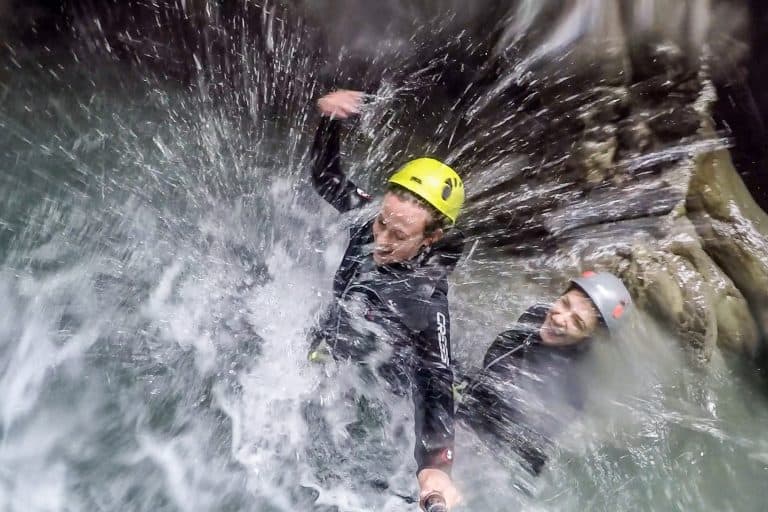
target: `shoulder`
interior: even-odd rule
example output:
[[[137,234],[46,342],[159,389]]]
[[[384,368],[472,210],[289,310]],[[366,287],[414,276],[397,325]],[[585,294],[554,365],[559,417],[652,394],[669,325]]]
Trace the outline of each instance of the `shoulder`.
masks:
[[[393,306],[402,322],[412,331],[419,332],[435,327],[439,324],[445,326],[449,319],[448,297],[445,291],[433,280],[418,278],[413,278],[395,285],[384,291],[386,302]]]
[[[423,293],[428,296],[429,303],[436,307],[448,307],[448,283],[446,278],[442,277],[429,285],[424,285]]]
[[[365,207],[362,211],[350,216],[347,221],[347,225],[349,230],[350,238],[353,243],[370,243],[373,239],[373,231],[372,229],[374,220]]]
[[[422,304],[424,309],[434,318],[441,314],[443,318],[449,318],[448,284],[447,279],[444,275],[434,280],[428,280],[417,285],[417,289],[415,293],[415,298]]]
[[[493,344],[501,344],[507,346],[515,345],[523,342],[529,335],[537,333],[543,322],[549,309],[549,305],[545,304],[537,304],[528,308],[510,328],[500,333]]]
[[[518,326],[539,325],[543,322],[551,306],[545,303],[537,303],[526,310],[519,318],[516,323]]]
[[[497,335],[489,349],[501,349],[508,350],[517,346],[523,343],[530,333],[529,329],[523,329],[518,326],[512,328],[502,332]]]

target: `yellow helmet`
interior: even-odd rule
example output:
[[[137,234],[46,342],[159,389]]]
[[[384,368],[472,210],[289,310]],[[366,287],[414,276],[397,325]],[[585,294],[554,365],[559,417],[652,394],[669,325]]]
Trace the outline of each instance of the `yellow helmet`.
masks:
[[[464,201],[464,189],[462,180],[452,168],[437,160],[430,158],[418,158],[407,163],[402,167],[389,179],[389,183],[398,185],[418,196],[436,209],[454,224]]]

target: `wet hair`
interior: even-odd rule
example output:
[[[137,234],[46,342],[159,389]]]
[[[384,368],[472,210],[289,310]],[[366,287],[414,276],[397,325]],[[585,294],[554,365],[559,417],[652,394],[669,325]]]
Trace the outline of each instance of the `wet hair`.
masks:
[[[395,195],[401,199],[417,204],[426,210],[430,215],[430,220],[425,227],[425,235],[429,236],[441,229],[446,229],[451,226],[450,220],[430,204],[420,197],[400,185],[394,184],[389,184],[386,191]]]

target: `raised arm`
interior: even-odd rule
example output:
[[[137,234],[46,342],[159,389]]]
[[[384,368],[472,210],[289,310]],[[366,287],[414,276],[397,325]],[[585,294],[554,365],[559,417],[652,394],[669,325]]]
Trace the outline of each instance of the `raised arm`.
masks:
[[[363,96],[361,92],[340,90],[324,96],[317,101],[317,106],[322,116],[312,147],[312,182],[315,189],[324,199],[342,213],[361,206],[370,201],[370,196],[363,191],[347,178],[342,169],[340,158],[340,119],[345,119],[358,113]]]

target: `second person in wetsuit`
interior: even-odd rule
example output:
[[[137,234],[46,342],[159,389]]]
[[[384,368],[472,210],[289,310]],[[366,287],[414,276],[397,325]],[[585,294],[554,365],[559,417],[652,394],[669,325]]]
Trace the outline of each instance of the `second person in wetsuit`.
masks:
[[[461,500],[450,476],[453,459],[454,418],[447,277],[454,268],[463,248],[461,237],[447,237],[446,232],[453,226],[464,200],[463,182],[452,168],[432,158],[421,158],[407,163],[391,177],[379,211],[373,219],[364,219],[350,229],[350,241],[334,280],[334,301],[313,334],[309,356],[311,360],[322,359],[326,353],[338,360],[350,360],[371,367],[396,392],[411,392],[414,403],[416,444],[414,449],[421,500],[440,493],[450,507]],[[337,91],[321,98],[317,105],[322,117],[313,145],[312,178],[314,187],[324,199],[342,213],[366,206],[371,198],[347,178],[340,165],[340,120],[359,113],[363,94],[355,91]],[[381,363],[383,352],[388,355]]]
[[[528,309],[512,328],[500,334],[485,353],[482,370],[462,379],[457,386],[460,390],[459,418],[476,432],[478,436],[503,463],[517,459],[531,474],[538,475],[545,465],[555,437],[577,418],[583,408],[586,396],[584,384],[584,362],[596,338],[616,335],[632,304],[630,294],[620,279],[609,273],[588,272],[572,281],[569,288],[551,305],[536,305]]]

